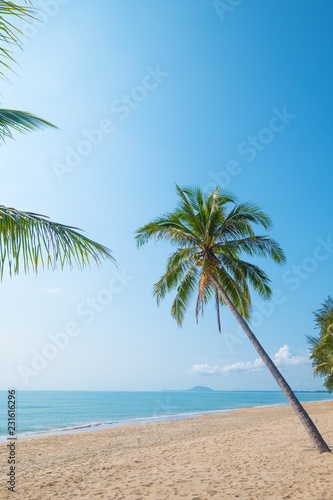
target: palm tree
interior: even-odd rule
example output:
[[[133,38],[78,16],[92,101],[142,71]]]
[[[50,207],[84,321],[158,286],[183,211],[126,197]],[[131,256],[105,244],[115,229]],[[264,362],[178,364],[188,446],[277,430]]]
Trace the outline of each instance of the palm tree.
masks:
[[[321,338],[319,342],[315,344],[312,353],[310,357],[313,361],[314,370],[314,374],[317,375],[318,374],[326,377],[325,385],[330,393],[333,391],[333,331],[329,331],[328,333]]]
[[[312,348],[310,359],[312,359],[312,364],[314,368],[314,376],[319,375],[326,378],[324,384],[330,393],[333,392],[333,299],[329,296],[319,310],[314,313],[316,326],[320,331],[320,335],[317,337],[308,336],[307,338]]]
[[[221,332],[219,307],[226,305],[239,323],[286,396],[309,434],[317,450],[322,453],[330,450],[307,413],[278,369],[263,348],[249,327],[251,304],[249,285],[265,300],[271,297],[270,281],[264,271],[255,265],[241,259],[242,252],[251,256],[270,257],[277,263],[283,263],[286,257],[277,242],[267,236],[257,236],[252,225],[262,226],[266,230],[272,225],[269,217],[256,206],[251,203],[236,204],[234,196],[217,188],[205,197],[200,189],[181,189],[176,185],[179,202],[174,211],[155,219],[136,231],[136,240],[139,247],[151,240],[168,240],[177,250],[169,256],[166,266],[166,272],[154,286],[154,295],[159,305],[168,291],[176,290],[176,296],[172,305],[172,315],[180,326],[183,322],[185,313],[194,292],[198,292],[196,304],[196,318],[210,299],[214,298],[216,304],[218,327]],[[230,203],[232,208],[228,210]]]

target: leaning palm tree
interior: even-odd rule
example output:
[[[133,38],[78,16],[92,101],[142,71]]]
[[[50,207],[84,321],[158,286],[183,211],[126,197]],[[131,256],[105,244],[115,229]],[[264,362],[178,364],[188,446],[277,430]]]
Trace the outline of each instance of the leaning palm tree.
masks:
[[[183,322],[185,313],[195,291],[198,292],[196,304],[196,318],[210,299],[214,299],[216,304],[218,327],[221,332],[220,313],[220,306],[227,306],[241,326],[286,396],[306,429],[319,452],[329,452],[330,450],[307,413],[278,369],[263,348],[249,327],[251,308],[251,299],[249,285],[265,300],[271,297],[270,281],[264,271],[255,265],[246,261],[241,258],[242,252],[251,256],[270,257],[277,263],[282,263],[286,260],[283,251],[275,241],[267,236],[256,236],[253,226],[257,225],[267,229],[271,226],[270,218],[256,206],[250,203],[236,204],[234,196],[222,191],[218,187],[205,197],[200,189],[181,189],[176,185],[179,203],[175,210],[154,220],[137,230],[136,239],[139,247],[151,240],[168,240],[177,250],[169,256],[166,266],[166,272],[154,286],[154,294],[159,304],[168,291],[176,290],[176,296],[172,305],[172,315],[180,326]]]

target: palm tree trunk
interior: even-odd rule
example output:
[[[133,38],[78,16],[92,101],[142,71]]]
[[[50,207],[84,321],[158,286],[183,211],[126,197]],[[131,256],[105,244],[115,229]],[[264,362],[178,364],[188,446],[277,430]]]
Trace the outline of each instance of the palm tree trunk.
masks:
[[[314,445],[320,453],[331,452],[331,451],[319,432],[317,428],[295,395],[291,388],[278,369],[261,345],[249,327],[246,321],[244,320],[235,307],[213,273],[209,273],[210,278],[219,292],[223,300],[237,320],[257,351],[263,361],[270,371],[290,403],[309,435]]]

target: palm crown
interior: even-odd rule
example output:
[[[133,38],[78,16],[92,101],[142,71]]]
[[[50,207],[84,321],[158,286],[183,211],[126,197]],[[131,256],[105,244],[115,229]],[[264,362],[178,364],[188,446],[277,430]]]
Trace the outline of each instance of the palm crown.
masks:
[[[181,326],[185,313],[193,294],[197,289],[196,318],[210,299],[214,298],[217,309],[218,327],[221,332],[219,307],[225,303],[211,279],[213,275],[224,289],[238,311],[246,319],[250,319],[251,303],[249,283],[264,300],[271,297],[270,281],[265,272],[257,266],[240,258],[242,253],[252,256],[270,257],[279,264],[285,261],[285,255],[277,242],[266,236],[256,236],[253,226],[257,225],[266,229],[272,225],[270,219],[260,208],[249,202],[237,204],[234,196],[217,188],[206,196],[200,189],[181,189],[176,185],[179,202],[176,210],[158,218],[138,229],[136,236],[138,247],[144,244],[150,239],[167,240],[178,249],[168,257],[165,273],[154,286],[154,294],[159,304],[168,292],[176,288],[177,292],[172,307],[172,315]]]

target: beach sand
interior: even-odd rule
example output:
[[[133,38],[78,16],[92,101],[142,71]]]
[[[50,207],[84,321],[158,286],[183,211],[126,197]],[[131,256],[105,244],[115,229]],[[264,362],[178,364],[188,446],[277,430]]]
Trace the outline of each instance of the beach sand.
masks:
[[[313,499],[324,500],[333,498],[333,454],[326,453],[321,455],[314,449],[305,431],[289,406],[252,409],[244,409],[221,414],[214,414],[183,420],[154,423],[77,434],[40,437],[18,441],[16,445],[17,463],[16,473],[17,479],[16,494],[6,491],[6,475],[8,471],[6,442],[0,446],[1,481],[0,499],[46,500],[51,499],[118,499],[135,500],[156,499],[163,500],[184,498],[193,500],[210,499]],[[310,415],[318,420],[317,426],[330,447],[333,448],[333,401],[303,404]]]

